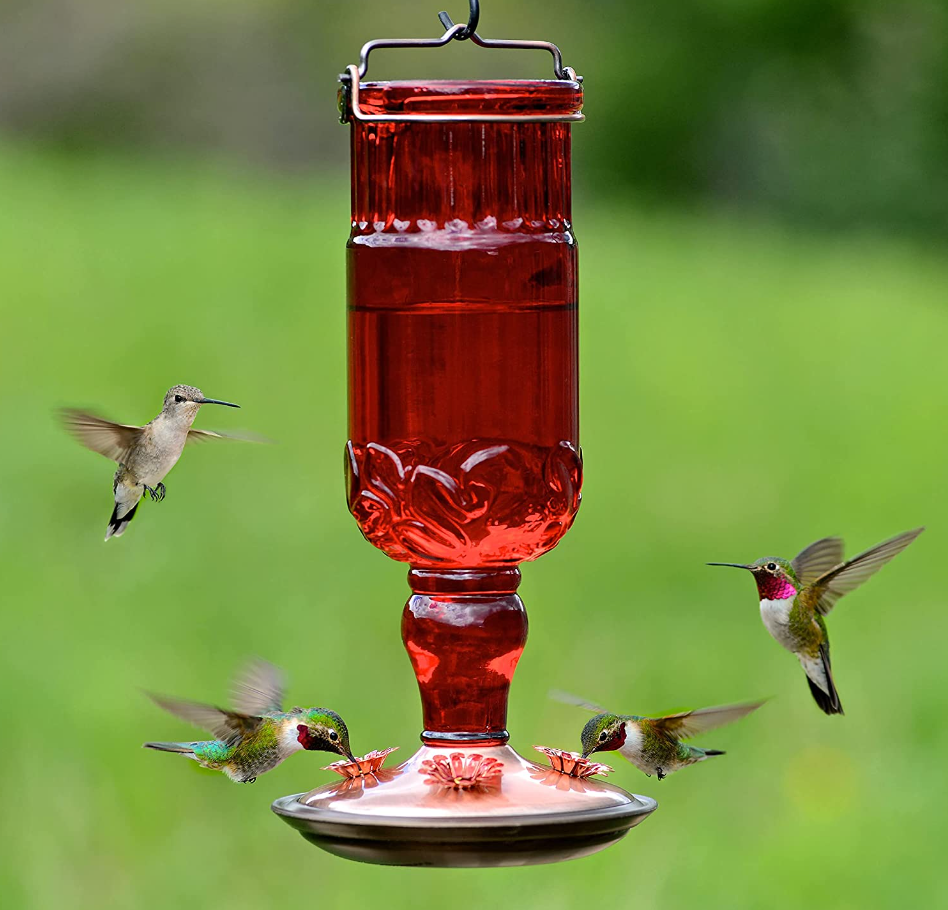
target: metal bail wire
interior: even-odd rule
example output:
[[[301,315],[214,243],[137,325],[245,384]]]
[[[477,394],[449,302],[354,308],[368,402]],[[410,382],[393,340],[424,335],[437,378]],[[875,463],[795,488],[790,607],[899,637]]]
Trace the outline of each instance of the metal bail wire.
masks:
[[[369,57],[372,51],[379,48],[417,48],[442,47],[454,40],[469,40],[478,46],[486,48],[542,50],[552,54],[555,79],[580,84],[582,80],[571,67],[564,66],[560,49],[551,42],[535,40],[503,39],[484,39],[476,32],[480,15],[479,0],[469,0],[470,12],[467,24],[455,24],[447,12],[439,12],[439,18],[447,31],[437,38],[376,39],[366,42],[361,49],[359,65],[351,64],[338,79],[342,84],[339,101],[341,122],[346,123],[350,116],[364,122],[576,122],[586,119],[581,112],[557,115],[527,114],[366,114],[361,108],[359,102],[360,81],[367,73]]]

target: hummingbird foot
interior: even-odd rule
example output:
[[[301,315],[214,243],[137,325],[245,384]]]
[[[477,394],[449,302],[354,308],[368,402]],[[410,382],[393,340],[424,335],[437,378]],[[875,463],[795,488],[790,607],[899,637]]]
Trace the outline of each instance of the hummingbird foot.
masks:
[[[243,783],[251,784],[255,782],[256,781],[256,777],[243,781],[245,782]]]
[[[143,485],[144,490],[150,494],[152,501],[159,502],[165,498],[166,490],[164,483],[158,483],[154,489],[144,484]]]
[[[662,768],[657,768],[657,776],[659,781],[663,780],[667,775],[665,773]]]

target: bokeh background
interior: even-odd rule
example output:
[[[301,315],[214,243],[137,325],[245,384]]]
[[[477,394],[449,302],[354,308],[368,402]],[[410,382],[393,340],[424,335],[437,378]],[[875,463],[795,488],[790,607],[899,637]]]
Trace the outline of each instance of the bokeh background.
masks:
[[[0,789],[0,893],[5,907],[270,907],[302,902],[328,908],[450,906],[705,908],[941,906],[948,902],[940,855],[946,835],[948,668],[944,659],[948,285],[948,8],[935,0],[690,0],[484,1],[482,35],[551,38],[586,79],[588,121],[575,129],[575,220],[582,248],[582,434],[587,476],[578,523],[558,548],[523,573],[532,634],[511,691],[512,744],[576,746],[584,714],[545,698],[554,683],[628,712],[648,713],[772,694],[773,702],[748,720],[704,740],[730,754],[658,784],[619,760],[615,782],[659,798],[660,810],[617,847],[578,862],[517,870],[423,871],[352,865],[312,848],[269,812],[271,799],[326,781],[319,757],[297,756],[247,788],[138,747],[143,740],[193,735],[144,699],[139,687],[222,701],[229,676],[248,655],[261,654],[288,669],[291,702],[332,704],[348,719],[356,750],[417,743],[418,697],[398,633],[405,570],[366,545],[344,507],[344,246],[348,223],[346,130],[336,122],[334,78],[368,37],[438,34],[437,6],[426,2],[9,0],[0,6],[0,480]],[[830,622],[845,718],[825,718],[813,705],[800,669],[760,626],[751,579],[702,563],[792,554],[819,535],[843,534],[851,553],[924,522],[928,533],[835,611]],[[200,447],[175,469],[164,504],[145,503],[126,537],[104,546],[111,466],[75,445],[55,423],[56,405],[91,406],[123,422],[147,421],[176,381],[243,404],[242,411],[201,415],[198,426],[245,427],[279,440],[279,445]],[[418,54],[378,53],[373,76],[545,76],[548,59],[457,46]]]

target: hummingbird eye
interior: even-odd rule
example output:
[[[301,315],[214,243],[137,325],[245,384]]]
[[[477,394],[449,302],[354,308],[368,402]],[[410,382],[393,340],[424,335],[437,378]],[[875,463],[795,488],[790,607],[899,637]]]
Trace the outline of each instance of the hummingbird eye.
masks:
[[[177,403],[181,403],[185,401],[184,397],[180,395],[175,395],[174,399]]]
[[[766,569],[771,572],[776,571],[777,567],[775,563],[771,562],[766,565]]]
[[[607,735],[607,731],[603,730],[600,734],[599,736],[599,740],[602,741],[606,740]]]
[[[338,739],[338,735],[334,730],[329,732],[329,739],[334,742]]]

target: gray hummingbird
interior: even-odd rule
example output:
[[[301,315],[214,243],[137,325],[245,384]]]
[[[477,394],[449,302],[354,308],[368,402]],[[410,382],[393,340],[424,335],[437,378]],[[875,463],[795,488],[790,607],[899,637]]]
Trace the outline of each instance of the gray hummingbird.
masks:
[[[818,706],[828,715],[844,713],[833,676],[827,627],[824,619],[842,596],[854,590],[911,543],[925,528],[917,528],[887,540],[847,560],[843,560],[843,541],[837,537],[823,538],[808,546],[792,560],[775,557],[764,557],[751,564],[709,563],[740,568],[750,571],[756,583],[762,621],[773,638],[797,657],[806,675],[811,693]]]
[[[593,711],[596,715],[584,725],[581,737],[583,759],[599,751],[617,751],[647,776],[655,775],[661,780],[680,769],[705,760],[709,757],[726,754],[721,750],[700,748],[681,741],[740,719],[761,706],[765,701],[760,701],[694,710],[658,717],[614,714],[568,693],[555,691],[550,693],[552,698]]]
[[[146,491],[155,502],[165,499],[166,489],[162,481],[179,459],[186,443],[221,438],[242,438],[208,430],[194,429],[192,425],[202,404],[214,404],[237,408],[237,404],[205,397],[199,388],[178,384],[166,392],[161,413],[143,427],[119,424],[73,409],[63,409],[60,414],[67,429],[81,444],[119,464],[113,479],[114,507],[104,540],[122,535],[134,516],[139,503]]]
[[[276,767],[290,755],[301,750],[334,752],[355,761],[350,748],[347,726],[338,714],[326,708],[293,708],[289,711],[283,711],[284,681],[281,671],[266,661],[256,660],[235,679],[232,698],[235,710],[145,693],[161,707],[178,717],[212,733],[214,740],[187,742],[147,742],[144,748],[183,754],[206,768],[223,771],[232,781],[251,784],[259,775]]]

